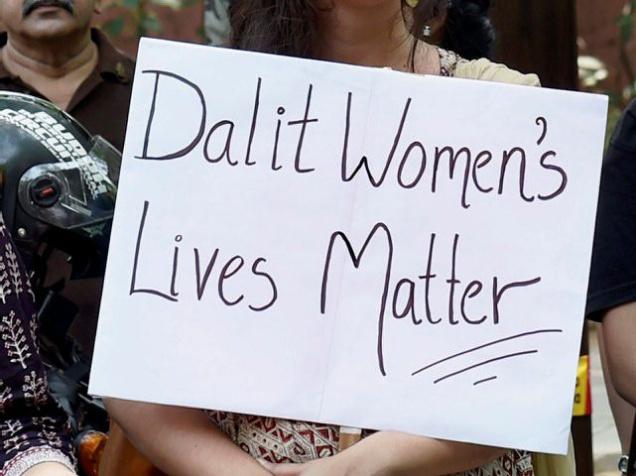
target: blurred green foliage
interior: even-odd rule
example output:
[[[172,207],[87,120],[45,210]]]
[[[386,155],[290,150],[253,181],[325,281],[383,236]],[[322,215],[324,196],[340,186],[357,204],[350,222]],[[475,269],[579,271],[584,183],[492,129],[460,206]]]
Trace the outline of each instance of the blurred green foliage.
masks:
[[[120,9],[122,13],[106,22],[102,26],[103,30],[112,37],[117,38],[126,33],[127,25],[132,25],[133,32],[129,32],[137,37],[146,36],[157,36],[162,32],[163,27],[159,18],[153,8],[154,6],[167,7],[176,11],[197,5],[202,0],[116,0],[107,5],[107,9]]]
[[[636,8],[636,0],[630,0],[626,2],[626,3],[622,13],[618,21],[619,29],[620,27],[621,41],[624,43],[626,43],[631,39],[634,25],[633,20],[633,13]]]

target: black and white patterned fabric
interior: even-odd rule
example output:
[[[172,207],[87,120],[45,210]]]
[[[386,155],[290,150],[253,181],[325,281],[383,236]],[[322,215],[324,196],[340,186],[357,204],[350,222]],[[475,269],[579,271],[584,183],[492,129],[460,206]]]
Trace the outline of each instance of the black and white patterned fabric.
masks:
[[[34,297],[27,275],[4,223],[0,218],[0,476],[19,476],[33,466],[43,462],[57,462],[66,466],[70,469],[74,469],[70,431],[66,416],[49,395],[45,368],[38,352],[36,332],[37,328]]]

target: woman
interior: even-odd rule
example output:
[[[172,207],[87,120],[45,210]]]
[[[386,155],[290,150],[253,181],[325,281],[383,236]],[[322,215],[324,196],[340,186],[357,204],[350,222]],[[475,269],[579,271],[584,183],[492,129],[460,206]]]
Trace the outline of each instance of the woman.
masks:
[[[119,422],[135,445],[165,472],[175,475],[317,475],[437,475],[462,472],[484,475],[533,475],[531,459],[526,453],[412,436],[390,432],[364,433],[363,440],[340,452],[340,430],[330,426],[213,412],[207,416],[201,411],[112,400],[107,405],[112,417]],[[459,19],[453,16],[467,11],[459,7],[446,11],[447,0],[314,0],[233,0],[231,7],[233,46],[243,49],[312,58],[369,66],[386,67],[408,72],[511,82],[538,86],[536,75],[525,76],[485,60],[469,61],[452,52],[437,48],[423,40],[436,32],[447,45],[460,40],[456,31],[451,35],[435,27],[440,22],[457,27]],[[492,39],[491,25],[483,16],[488,4],[483,1],[476,2],[482,15],[480,22],[470,23],[471,27],[485,28]]]
[[[35,305],[28,278],[7,230],[0,216],[0,436],[0,476],[74,476],[71,439],[66,416],[49,397],[45,367],[39,357],[36,336]]]

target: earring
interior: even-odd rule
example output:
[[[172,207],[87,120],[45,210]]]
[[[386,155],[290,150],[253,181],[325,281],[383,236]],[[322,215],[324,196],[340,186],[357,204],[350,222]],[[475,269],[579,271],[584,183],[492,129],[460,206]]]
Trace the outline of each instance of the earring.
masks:
[[[405,0],[407,5],[412,8],[414,8],[418,5],[419,1],[420,0]]]
[[[423,37],[427,38],[432,36],[432,30],[430,26],[429,25],[425,25],[423,29],[422,34]]]

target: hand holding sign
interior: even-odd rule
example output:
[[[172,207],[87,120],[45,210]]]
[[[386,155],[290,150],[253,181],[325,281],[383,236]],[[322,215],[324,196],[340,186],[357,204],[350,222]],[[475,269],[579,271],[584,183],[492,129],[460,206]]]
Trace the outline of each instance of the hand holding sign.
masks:
[[[91,384],[93,393],[128,399],[405,432],[499,446],[559,452],[565,449],[587,280],[607,100],[597,96],[402,74],[388,71],[144,40],[139,58]]]

